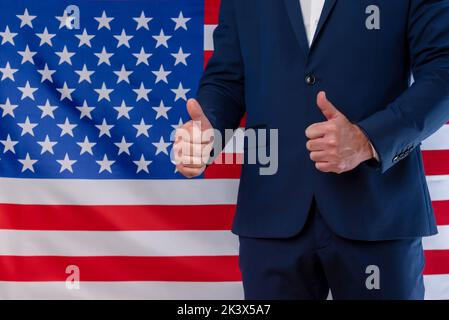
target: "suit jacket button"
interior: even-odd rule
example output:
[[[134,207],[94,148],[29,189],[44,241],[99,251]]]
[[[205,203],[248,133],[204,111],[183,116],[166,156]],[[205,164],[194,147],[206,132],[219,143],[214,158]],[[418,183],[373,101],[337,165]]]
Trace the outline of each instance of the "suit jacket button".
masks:
[[[312,86],[316,83],[316,79],[315,76],[311,75],[307,75],[309,76],[306,76],[305,81],[307,85]]]

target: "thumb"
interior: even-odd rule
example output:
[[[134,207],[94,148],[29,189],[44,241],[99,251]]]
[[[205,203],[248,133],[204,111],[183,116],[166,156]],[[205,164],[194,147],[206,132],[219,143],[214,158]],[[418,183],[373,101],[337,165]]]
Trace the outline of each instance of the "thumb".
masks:
[[[196,122],[200,122],[201,123],[201,127],[206,129],[211,127],[211,125],[204,113],[201,106],[200,105],[196,99],[189,99],[187,102],[187,111],[192,120]]]
[[[327,99],[326,94],[324,91],[322,91],[318,93],[317,98],[317,105],[327,120],[331,120],[337,117],[341,114],[335,106]]]

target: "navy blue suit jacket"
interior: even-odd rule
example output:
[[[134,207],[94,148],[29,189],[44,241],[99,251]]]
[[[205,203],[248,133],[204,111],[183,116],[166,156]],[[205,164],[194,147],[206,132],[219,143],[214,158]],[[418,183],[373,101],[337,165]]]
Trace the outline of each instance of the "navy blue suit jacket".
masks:
[[[277,175],[259,176],[259,165],[243,165],[236,215],[232,230],[241,236],[283,238],[297,234],[304,226],[311,202],[314,197],[324,218],[334,232],[346,238],[362,240],[387,240],[431,235],[437,233],[420,150],[420,143],[449,120],[449,0],[327,0],[311,48],[309,48],[298,0],[222,0],[219,25],[214,34],[215,52],[201,81],[197,97],[206,115],[216,129],[236,128],[242,116],[247,113],[247,128],[254,126],[279,129],[279,167]],[[354,170],[340,175],[318,172],[306,149],[307,139],[303,133],[309,125],[325,120],[316,105],[316,96],[320,90],[325,90],[330,101],[353,122],[359,125],[369,138],[381,158],[378,165],[370,161],[362,164]],[[380,10],[380,29],[368,29],[365,24],[367,17],[366,8],[375,4]],[[314,85],[304,79],[311,75],[316,79]],[[416,80],[409,88],[411,72]]]

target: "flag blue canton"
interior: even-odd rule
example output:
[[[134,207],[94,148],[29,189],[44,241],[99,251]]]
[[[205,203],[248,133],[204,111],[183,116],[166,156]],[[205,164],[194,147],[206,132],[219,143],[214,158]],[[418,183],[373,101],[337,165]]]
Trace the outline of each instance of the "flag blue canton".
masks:
[[[21,178],[78,179],[161,179],[180,178],[169,156],[171,149],[170,134],[176,126],[188,119],[185,108],[185,101],[195,93],[203,67],[204,37],[203,0],[97,1],[12,1],[0,0],[0,176]],[[69,28],[70,19],[65,10],[68,5],[77,5],[80,14],[79,29]]]

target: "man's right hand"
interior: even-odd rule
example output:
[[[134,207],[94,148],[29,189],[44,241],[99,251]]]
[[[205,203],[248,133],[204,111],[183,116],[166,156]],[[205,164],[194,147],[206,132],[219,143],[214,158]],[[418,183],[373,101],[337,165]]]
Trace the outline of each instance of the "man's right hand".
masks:
[[[173,148],[177,170],[183,175],[188,178],[197,177],[203,173],[210,158],[210,154],[213,148],[213,129],[211,124],[205,115],[199,103],[194,98],[187,101],[187,110],[192,120],[186,123],[177,129],[175,137],[176,137]]]

